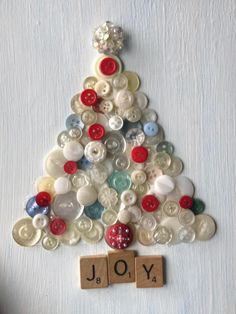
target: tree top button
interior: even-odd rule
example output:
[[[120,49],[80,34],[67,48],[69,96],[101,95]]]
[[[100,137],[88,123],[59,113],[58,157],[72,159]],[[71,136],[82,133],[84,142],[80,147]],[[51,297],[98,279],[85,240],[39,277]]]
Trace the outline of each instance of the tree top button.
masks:
[[[96,123],[92,125],[91,125],[88,130],[88,134],[91,139],[95,140],[99,140],[103,138],[105,134],[105,130],[103,126],[100,124]]]
[[[142,146],[137,146],[133,148],[131,152],[131,157],[134,162],[139,163],[143,163],[147,160],[148,156],[148,152],[147,148],[146,148]]]
[[[80,98],[81,102],[86,106],[92,106],[96,104],[97,100],[97,93],[92,89],[86,89],[81,93]]]
[[[158,207],[160,203],[159,200],[153,195],[150,194],[146,195],[142,198],[141,203],[143,209],[148,212],[152,212],[156,210]]]
[[[116,73],[118,68],[118,66],[117,61],[110,57],[105,57],[107,58],[102,59],[100,63],[99,68],[102,74],[106,76],[110,76]]]

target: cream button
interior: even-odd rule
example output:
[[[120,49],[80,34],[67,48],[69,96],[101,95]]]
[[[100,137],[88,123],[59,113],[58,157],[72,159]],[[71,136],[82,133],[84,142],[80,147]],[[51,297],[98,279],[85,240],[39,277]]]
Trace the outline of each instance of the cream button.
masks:
[[[107,167],[106,168],[104,164],[99,163],[94,165],[93,166],[90,171],[89,169],[90,176],[92,180],[95,184],[103,184],[107,179],[109,175],[109,173]]]
[[[164,203],[163,208],[163,212],[164,212],[166,216],[172,217],[177,216],[180,210],[179,204],[177,202],[168,200]]]
[[[131,179],[133,183],[138,185],[141,184],[145,183],[145,182],[147,178],[147,176],[145,172],[141,170],[134,170],[131,174]]]
[[[145,246],[147,246],[154,245],[155,243],[153,236],[153,232],[151,231],[146,230],[141,227],[139,227],[137,231],[137,239],[139,243]]]
[[[113,168],[116,170],[120,171],[128,169],[130,166],[130,160],[127,156],[126,154],[119,154],[121,155],[116,155],[113,160],[112,165],[113,163]]]
[[[72,161],[77,161],[83,157],[84,151],[83,146],[79,143],[76,141],[73,141],[66,143],[63,149],[63,154],[66,159]]]
[[[43,214],[37,214],[33,217],[32,222],[32,224],[34,228],[38,229],[42,229],[46,228],[49,222],[49,220],[48,216],[47,216]]]
[[[95,220],[93,223],[93,226],[91,230],[82,234],[81,233],[81,237],[85,242],[93,244],[99,242],[103,237],[104,232],[104,228],[102,224],[98,221]]]
[[[51,236],[46,234],[47,235],[43,236],[42,241],[42,247],[45,249],[50,251],[51,250],[55,250],[59,245],[59,240]]]
[[[76,221],[78,231],[81,233],[87,232],[91,230],[93,226],[93,221],[89,218],[85,216],[84,217],[80,217],[77,221],[77,223]]]
[[[93,142],[89,142],[85,147],[84,154],[87,159],[91,162],[94,163],[98,163],[103,161],[104,160],[105,160],[107,152],[106,146],[102,143],[97,141],[91,141]]]
[[[116,223],[117,219],[117,212],[113,210],[109,209],[105,210],[104,210],[101,217],[102,222],[106,225],[114,225],[112,224]]]
[[[64,165],[67,160],[66,159],[63,154],[63,151],[60,149],[56,149],[52,151],[51,151],[45,159],[44,163],[44,167],[45,171],[48,175],[53,177],[55,178],[63,176],[65,174],[64,169]]]
[[[53,196],[55,193],[54,185],[55,179],[52,177],[45,176],[38,178],[35,183],[36,188],[37,192],[39,192],[43,191],[47,192],[51,195]]]
[[[154,230],[153,237],[155,242],[162,245],[170,243],[172,239],[173,234],[172,233],[171,229],[168,228],[164,226],[159,225],[155,231]]]
[[[148,213],[144,213],[141,218],[140,222],[140,226],[144,229],[148,231],[154,231],[157,226],[157,223],[155,218],[152,214]]]
[[[84,81],[83,84],[83,88],[86,89],[94,89],[95,87],[95,85],[97,82],[98,81],[96,77],[92,76],[89,76],[91,77],[87,77]]]
[[[29,247],[33,246],[37,244],[41,238],[42,232],[40,229],[35,229],[32,223],[32,219],[30,218],[24,218],[19,220],[18,220],[13,227],[12,234],[13,238],[17,244],[22,246]]]
[[[106,97],[107,96],[111,93],[112,89],[110,84],[107,81],[103,80],[99,80],[95,85],[95,90],[98,96],[102,97]]]
[[[109,125],[112,130],[120,130],[123,126],[124,123],[122,118],[120,116],[116,115],[112,116],[109,120]]]
[[[73,190],[77,191],[79,188],[90,183],[90,179],[88,175],[85,171],[81,170],[78,170],[75,174],[71,175],[71,179],[72,185]]]
[[[168,228],[168,229],[172,231],[172,238],[169,244],[176,244],[180,242],[180,240],[178,234],[179,230],[182,228],[182,225],[180,224],[177,216],[173,216],[175,217],[163,217],[162,222],[161,220],[161,225]]]
[[[168,169],[171,163],[171,159],[170,155],[169,155],[165,152],[159,152],[155,154],[153,160],[153,164],[154,162],[156,166],[163,171],[167,169],[167,167]]]
[[[113,88],[118,90],[123,89],[127,89],[128,85],[128,81],[127,77],[123,74],[117,74],[117,75],[113,77],[112,82],[112,84]]]
[[[95,123],[97,119],[97,115],[94,111],[90,110],[86,110],[82,113],[81,118],[82,122],[86,125],[90,125]]]
[[[177,157],[172,156],[171,160],[171,164],[170,164],[169,168],[167,168],[164,172],[164,173],[173,177],[175,177],[179,175],[183,170],[183,164],[181,160]]]
[[[195,222],[193,226],[196,232],[196,239],[198,240],[205,241],[211,239],[214,235],[216,231],[216,224],[214,220],[211,216],[204,214],[200,214],[195,217]]]
[[[134,95],[134,105],[136,106],[142,111],[147,107],[148,103],[148,99],[146,95],[144,93],[140,92],[136,92]]]
[[[100,104],[99,105],[99,110],[104,113],[110,113],[113,109],[113,102],[110,100],[102,100]]]
[[[71,181],[70,182],[69,178],[65,177],[60,177],[56,179],[54,183],[54,187],[56,194],[63,194],[67,193],[71,190],[72,186]]]
[[[192,225],[195,221],[195,217],[194,213],[190,210],[186,209],[182,209],[178,216],[179,221],[181,225],[186,226]]]
[[[178,234],[179,240],[185,243],[190,243],[194,241],[196,236],[194,229],[190,226],[184,226],[186,227],[182,227],[179,231]]]
[[[127,224],[131,221],[131,213],[126,209],[122,209],[124,210],[120,210],[118,213],[118,219],[120,223]]]
[[[78,190],[77,195],[77,199],[79,203],[80,204],[84,206],[88,206],[94,204],[96,201],[98,197],[98,196],[97,192],[93,186],[89,185],[82,187]]]
[[[153,166],[155,165],[151,166],[148,166],[145,170],[145,171],[147,175],[147,179],[148,183],[153,184],[154,184],[155,181],[157,177],[162,176],[163,174],[162,170],[157,166]]]
[[[81,235],[77,228],[76,224],[72,222],[68,224],[67,223],[67,227],[66,232],[62,233],[64,234],[60,236],[59,239],[62,244],[70,246],[76,245],[80,240],[81,239]]]
[[[118,195],[115,189],[106,187],[100,189],[98,195],[98,200],[104,208],[111,208],[115,206],[117,204],[118,200]]]
[[[126,206],[130,206],[134,204],[135,204],[136,200],[137,200],[137,196],[135,192],[132,190],[126,190],[122,192],[120,198],[122,203]]]
[[[184,176],[179,176],[177,177],[176,178],[176,185],[181,194],[182,195],[186,195],[192,197],[194,193],[194,188],[193,184],[190,180],[190,179]]]
[[[128,80],[128,88],[131,92],[135,92],[139,88],[140,84],[140,80],[138,74],[134,72],[129,71],[125,71],[124,70],[123,75],[125,75]]]
[[[115,98],[115,102],[116,106],[122,109],[127,109],[131,107],[134,101],[134,97],[132,93],[130,91],[126,90],[121,90],[116,94]]]
[[[74,95],[71,101],[71,108],[73,112],[77,114],[81,114],[84,110],[86,110],[85,106],[80,102],[80,94],[76,94],[75,97]]]
[[[154,184],[155,186],[155,190],[158,194],[162,195],[166,195],[170,193],[174,190],[175,186],[175,182],[173,178],[169,176],[165,175],[163,175],[158,177],[157,177]]]
[[[138,122],[140,120],[142,113],[140,109],[140,108],[133,106],[129,108],[128,108],[125,113],[125,116],[127,120],[134,123],[134,122]]]
[[[144,109],[142,112],[142,116],[141,121],[144,125],[147,122],[156,122],[157,120],[157,113],[152,109]]]

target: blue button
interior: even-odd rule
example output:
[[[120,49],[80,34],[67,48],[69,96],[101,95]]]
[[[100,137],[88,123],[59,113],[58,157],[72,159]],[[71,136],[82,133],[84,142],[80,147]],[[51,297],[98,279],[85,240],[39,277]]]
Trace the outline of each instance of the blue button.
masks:
[[[50,206],[45,207],[41,207],[36,203],[35,196],[32,196],[28,201],[26,205],[26,211],[29,216],[33,217],[37,214],[42,214],[47,215],[49,213],[50,207]]]
[[[72,114],[68,116],[66,120],[66,128],[69,130],[75,128],[79,128],[83,129],[84,128],[84,124],[81,120],[80,116],[79,116],[75,114]]]
[[[154,122],[148,122],[144,124],[144,128],[143,128],[145,135],[152,137],[152,136],[156,136],[158,132],[159,128],[158,129],[158,124]]]
[[[78,168],[85,171],[86,170],[92,167],[93,164],[84,156],[76,163],[78,164]]]
[[[130,188],[132,183],[130,176],[127,171],[114,171],[109,177],[108,179],[108,183],[110,187],[115,189],[118,193],[121,193],[126,190]]]
[[[95,203],[89,206],[86,206],[84,209],[84,211],[85,215],[91,219],[96,220],[96,219],[100,219],[103,211],[104,209],[104,208],[97,200]]]

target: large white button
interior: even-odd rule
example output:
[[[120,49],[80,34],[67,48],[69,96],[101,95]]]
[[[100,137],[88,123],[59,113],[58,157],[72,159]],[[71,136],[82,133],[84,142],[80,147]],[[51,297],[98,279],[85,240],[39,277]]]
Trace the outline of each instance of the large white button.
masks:
[[[98,96],[102,97],[106,96],[105,97],[109,95],[110,94],[112,90],[111,86],[107,81],[103,80],[99,80],[95,85],[95,90]]]
[[[116,115],[112,116],[109,120],[109,125],[111,129],[115,130],[119,130],[123,127],[123,123],[124,123],[122,118],[118,115]]]
[[[199,240],[203,241],[211,239],[215,233],[216,229],[216,225],[215,222],[211,216],[204,214],[200,214],[195,217],[195,222],[193,226],[196,232],[196,239]]]
[[[13,238],[18,245],[29,247],[33,246],[37,244],[41,238],[42,232],[40,229],[35,229],[33,225],[32,224],[32,219],[30,218],[25,218],[18,220],[13,227],[12,234]]]
[[[121,198],[121,202],[126,206],[130,206],[134,204],[135,204],[136,200],[137,200],[137,196],[135,192],[132,190],[127,190],[123,191],[120,198]]]
[[[136,92],[134,95],[134,105],[141,109],[142,110],[143,110],[147,107],[148,103],[148,99],[146,95],[144,93],[140,92]]]
[[[155,181],[155,190],[158,194],[162,195],[166,195],[170,193],[174,190],[175,186],[175,182],[173,178],[171,177],[166,175],[162,175],[162,176],[157,177]]]
[[[97,199],[98,195],[97,192],[93,186],[89,185],[82,187],[78,190],[77,195],[77,199],[80,204],[84,206],[89,206],[95,203]]]
[[[191,210],[187,209],[183,209],[179,214],[178,217],[180,224],[184,226],[188,226],[193,224],[195,220],[195,216],[193,212]]]
[[[157,226],[157,222],[155,218],[152,214],[148,213],[144,213],[141,218],[140,222],[140,226],[146,230],[149,231],[154,231]]]
[[[134,101],[134,97],[132,93],[130,91],[126,90],[121,90],[116,94],[115,98],[115,102],[116,106],[123,109],[127,109],[131,107]]]
[[[194,186],[190,179],[184,176],[180,176],[176,177],[176,183],[177,187],[182,195],[187,195],[191,197],[193,196],[194,192]]]
[[[97,119],[97,115],[96,112],[95,112],[91,110],[86,110],[82,113],[81,118],[82,122],[86,125],[90,125],[95,123]]]
[[[65,177],[60,177],[56,179],[54,183],[54,187],[56,194],[64,194],[70,191],[72,186],[71,181],[70,182],[69,178]]]
[[[120,223],[127,224],[131,221],[131,213],[126,209],[122,209],[124,210],[120,210],[118,214],[118,219]]]
[[[131,221],[132,223],[136,223],[140,221],[138,220],[140,220],[142,216],[142,212],[140,208],[136,205],[134,205],[127,208],[127,209],[131,214]]]
[[[91,162],[93,163],[97,163],[102,161],[105,160],[107,152],[106,146],[102,143],[97,141],[93,141],[89,143],[88,143],[85,147],[84,153],[86,158]]]
[[[39,229],[43,229],[48,226],[49,220],[48,216],[47,216],[43,214],[37,214],[33,217],[32,221],[32,225],[33,223],[34,228]]]
[[[123,89],[127,89],[128,85],[128,81],[127,77],[123,74],[117,74],[117,75],[113,77],[112,82],[112,86],[116,89],[118,90]]]
[[[51,151],[45,159],[44,166],[45,172],[49,175],[55,178],[62,176],[65,174],[64,169],[64,165],[67,160],[66,159],[63,154],[63,151],[60,149],[56,149],[52,151]]]
[[[84,150],[82,145],[76,141],[73,141],[66,143],[63,149],[63,152],[64,156],[67,160],[76,161],[77,161],[83,157]]]

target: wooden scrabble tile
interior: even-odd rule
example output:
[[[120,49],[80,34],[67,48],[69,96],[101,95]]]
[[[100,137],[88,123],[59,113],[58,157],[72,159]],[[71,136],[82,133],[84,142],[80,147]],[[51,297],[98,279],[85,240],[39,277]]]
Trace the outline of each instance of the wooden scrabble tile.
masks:
[[[161,256],[141,256],[135,258],[135,265],[136,283],[136,287],[139,288],[158,287],[162,287],[164,283],[163,270],[163,257]]]
[[[108,286],[107,260],[107,256],[103,255],[97,256],[86,256],[80,257],[80,275],[81,289],[103,288]]]
[[[134,256],[134,251],[128,250],[120,251],[109,251],[108,254],[108,271],[109,283],[122,283],[133,282],[135,281]]]

